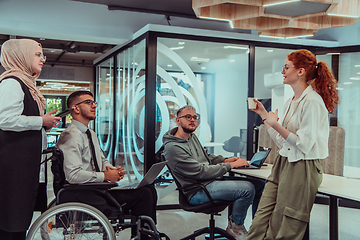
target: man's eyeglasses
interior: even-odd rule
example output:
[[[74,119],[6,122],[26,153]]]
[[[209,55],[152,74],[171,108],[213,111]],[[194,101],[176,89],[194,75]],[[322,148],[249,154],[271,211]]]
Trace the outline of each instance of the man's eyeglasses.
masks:
[[[185,117],[188,121],[192,121],[190,120],[194,119],[194,121],[196,121],[200,119],[200,116],[198,115],[193,115],[193,116],[189,114],[185,115],[177,118],[182,118]]]
[[[97,107],[98,103],[95,101],[91,100],[87,99],[89,100],[85,100],[74,105],[80,105],[78,104],[86,103],[87,105],[91,105],[95,104]]]
[[[34,54],[40,58],[44,59],[46,62],[46,56],[42,55],[44,54],[38,53],[36,53]]]

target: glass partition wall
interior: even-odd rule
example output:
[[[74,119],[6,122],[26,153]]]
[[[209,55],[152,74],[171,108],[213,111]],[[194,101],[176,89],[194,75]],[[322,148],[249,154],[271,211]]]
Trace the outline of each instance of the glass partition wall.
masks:
[[[149,41],[149,33],[139,39],[121,48],[108,57],[96,64],[96,99],[99,103],[97,112],[96,127],[101,146],[107,158],[115,165],[120,165],[124,167],[129,181],[135,178],[141,180],[147,168],[145,162],[150,161],[149,166],[156,161],[154,157],[162,145],[162,137],[167,131],[176,126],[176,111],[181,107],[187,104],[194,106],[201,117],[201,121],[196,133],[209,152],[226,156],[240,156],[246,159],[247,153],[246,145],[247,137],[247,118],[248,112],[246,100],[248,95],[248,73],[249,51],[248,45],[240,44],[233,41],[213,42],[206,40],[191,40],[191,36],[184,35],[184,38],[156,37],[154,42]],[[151,130],[155,139],[149,140],[155,142],[151,157],[146,156],[145,148],[149,142],[146,135]],[[152,92],[155,98],[154,114],[146,116],[146,109],[150,107],[145,97]],[[241,143],[237,149],[231,149],[225,145],[226,141],[233,137],[241,139]],[[155,62],[149,61],[149,44],[156,49],[154,57]],[[151,129],[146,129],[146,121],[153,121],[155,127]],[[149,81],[153,81],[154,90],[146,87]],[[152,78],[146,68],[150,67],[154,69]]]
[[[178,109],[186,105],[192,105],[200,116],[200,123],[195,133],[201,142],[210,152],[227,156],[241,156],[246,158],[246,150],[247,106],[246,100],[248,95],[248,59],[249,47],[245,45],[197,41],[185,39],[158,38],[157,45],[157,91],[156,100],[157,104],[156,129],[157,134],[156,151],[162,146],[162,136],[170,129],[176,127],[176,113]],[[232,139],[241,142],[235,148],[231,148],[223,142]],[[242,133],[244,140],[240,141]]]
[[[96,68],[96,73],[97,78],[96,85],[96,94],[95,98],[98,103],[97,110],[97,117],[95,123],[95,130],[97,134],[99,140],[100,146],[103,151],[105,156],[108,160],[112,159],[113,153],[112,149],[113,145],[113,118],[114,110],[113,112],[114,99],[113,94],[114,88],[113,59],[111,58],[106,61],[100,64]]]
[[[345,129],[345,166],[353,167],[357,173],[360,169],[356,160],[358,151],[356,146],[357,126],[357,84],[359,68],[358,53],[342,53],[338,55],[326,55],[327,49],[307,46],[273,43],[245,41],[230,39],[163,33],[150,31],[105,57],[96,64],[96,99],[99,103],[96,124],[96,130],[106,157],[116,165],[122,165],[128,174],[140,179],[150,166],[158,160],[155,155],[162,145],[162,137],[170,129],[176,126],[176,110],[187,104],[194,106],[200,116],[200,124],[196,132],[201,142],[209,152],[226,156],[237,156],[250,159],[256,150],[256,137],[253,128],[261,124],[261,120],[252,112],[247,109],[246,100],[248,96],[253,96],[263,101],[269,110],[275,108],[281,111],[284,101],[292,95],[291,87],[282,85],[281,67],[285,61],[287,54],[296,49],[306,48],[318,54],[318,61],[323,60],[333,67],[333,71],[338,73],[340,82],[339,91],[341,102],[336,113],[339,125]],[[240,139],[240,144],[235,150],[228,148],[230,138]],[[339,64],[332,64],[335,56]]]
[[[116,56],[117,60],[116,73],[117,71],[116,90],[115,133],[115,160],[115,165],[123,166],[129,179],[131,174],[135,175],[137,179],[142,179],[144,168],[144,137],[145,115],[145,40],[142,41],[123,51]]]
[[[344,168],[344,175],[350,177],[359,178],[360,174],[360,162],[358,161],[360,154],[360,148],[359,144],[360,136],[360,52],[356,52],[352,53],[341,53],[339,56],[339,81],[338,90],[341,102],[337,110],[337,125],[343,127],[345,132]]]

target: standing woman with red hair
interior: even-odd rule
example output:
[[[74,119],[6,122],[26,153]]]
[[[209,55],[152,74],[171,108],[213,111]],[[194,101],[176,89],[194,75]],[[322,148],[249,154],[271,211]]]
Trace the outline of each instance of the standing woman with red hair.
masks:
[[[46,146],[46,133],[44,129],[49,129],[57,125],[60,120],[60,117],[50,116],[57,111],[54,111],[44,114],[45,106],[45,101],[43,96],[36,86],[36,80],[40,74],[45,60],[41,45],[34,40],[26,39],[11,39],[2,44],[1,49],[1,64],[6,70],[0,77],[0,193],[0,240],[25,240],[26,231],[31,222],[36,200],[39,184],[39,175],[42,149]]]
[[[328,157],[328,144],[329,130],[328,113],[333,113],[339,101],[336,89],[336,82],[333,75],[325,62],[317,62],[315,55],[309,51],[302,49],[290,53],[287,57],[282,72],[284,78],[283,83],[291,86],[295,95],[285,103],[282,123],[278,123],[278,111],[268,112],[258,100],[255,112],[261,116],[269,134],[280,149],[275,159],[271,173],[267,180],[258,208],[246,239],[274,239],[293,240],[302,239],[305,232],[317,191],[322,181],[322,169],[319,160]]]

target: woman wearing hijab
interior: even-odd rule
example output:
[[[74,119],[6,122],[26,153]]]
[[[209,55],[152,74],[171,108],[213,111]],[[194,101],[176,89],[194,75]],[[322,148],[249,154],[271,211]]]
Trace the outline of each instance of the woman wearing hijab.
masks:
[[[310,213],[313,206],[317,191],[322,181],[322,169],[319,159],[325,159],[328,155],[329,126],[328,115],[333,113],[339,101],[336,88],[337,84],[332,73],[325,62],[317,62],[316,56],[308,50],[301,49],[288,54],[282,72],[284,78],[283,83],[291,86],[295,94],[285,103],[284,110],[285,114],[281,123],[278,122],[278,111],[267,111],[261,103],[256,100],[258,106],[254,110],[262,119],[270,136],[278,146],[279,150],[274,162],[271,173],[268,178],[256,213],[246,239],[256,240],[265,239],[301,240],[304,234],[310,218]]]
[[[0,240],[6,240],[25,239],[26,231],[30,225],[35,204],[39,183],[39,175],[42,149],[46,144],[46,133],[44,129],[50,129],[58,124],[60,117],[50,116],[57,110],[44,114],[46,104],[43,96],[36,86],[36,80],[40,74],[45,60],[41,45],[34,40],[26,39],[11,39],[2,44],[0,63],[6,70],[0,77],[0,193]]]

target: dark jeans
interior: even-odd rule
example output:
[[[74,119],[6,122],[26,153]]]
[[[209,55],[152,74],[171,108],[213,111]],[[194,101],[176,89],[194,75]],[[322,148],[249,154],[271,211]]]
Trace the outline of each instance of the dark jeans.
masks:
[[[225,177],[221,180],[216,180],[206,185],[206,189],[207,189],[211,197],[215,200],[225,200],[234,201],[233,203],[231,215],[234,222],[239,225],[243,224],[249,207],[252,203],[252,214],[254,218],[260,199],[265,183],[264,181],[257,180],[248,178],[238,177]],[[203,190],[199,190],[191,199],[189,204],[198,205],[203,204],[209,202],[209,198],[208,198]]]

